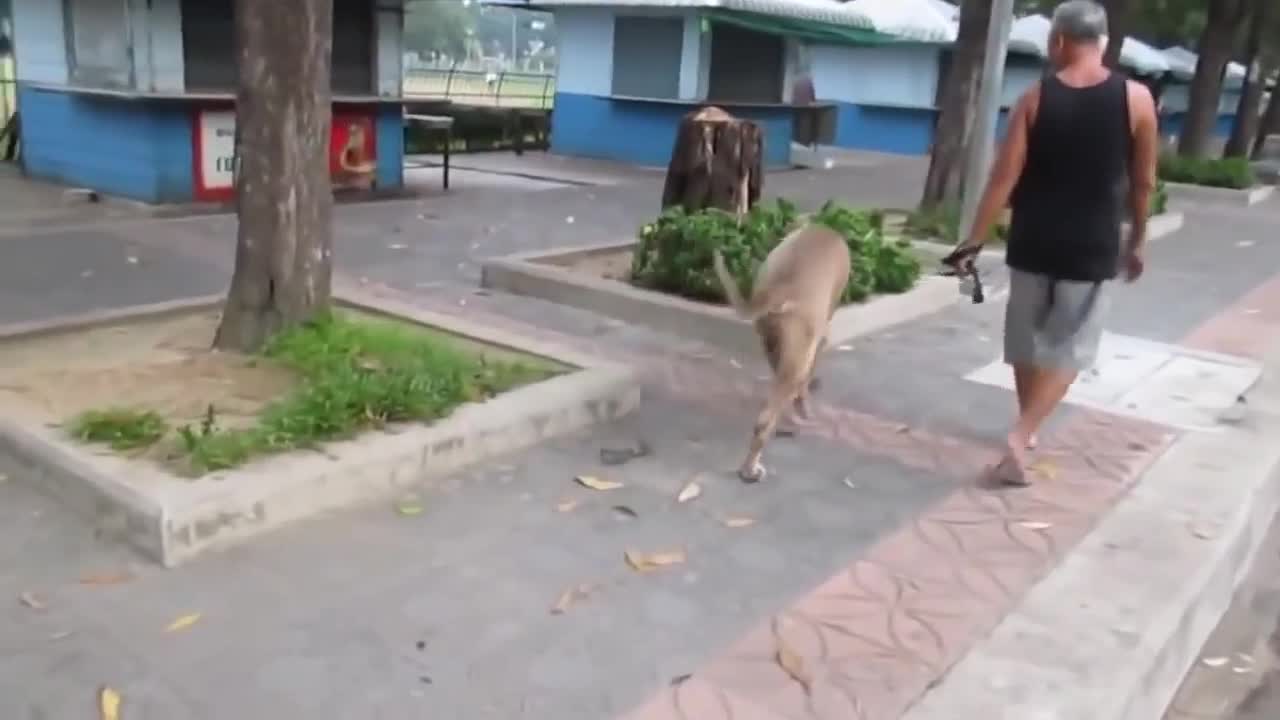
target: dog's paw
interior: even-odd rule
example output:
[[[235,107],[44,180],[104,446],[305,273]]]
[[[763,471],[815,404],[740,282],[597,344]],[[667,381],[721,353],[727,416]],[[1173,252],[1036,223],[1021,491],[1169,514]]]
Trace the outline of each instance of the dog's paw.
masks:
[[[767,475],[767,469],[758,460],[750,465],[742,467],[738,473],[741,480],[746,483],[757,483],[765,479]]]

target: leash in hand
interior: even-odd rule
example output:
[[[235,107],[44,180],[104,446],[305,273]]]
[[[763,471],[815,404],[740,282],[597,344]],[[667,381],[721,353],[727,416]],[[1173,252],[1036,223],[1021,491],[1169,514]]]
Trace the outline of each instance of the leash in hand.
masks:
[[[980,251],[980,247],[968,247],[955,250],[941,261],[944,267],[940,275],[959,277],[961,293],[969,296],[974,304],[984,303],[985,297],[983,284],[975,262],[976,257]]]

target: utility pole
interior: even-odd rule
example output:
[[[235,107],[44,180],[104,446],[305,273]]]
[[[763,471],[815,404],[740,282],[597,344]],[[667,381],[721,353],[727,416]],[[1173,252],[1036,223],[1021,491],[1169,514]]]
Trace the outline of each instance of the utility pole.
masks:
[[[971,234],[981,196],[984,192],[992,162],[997,124],[1003,87],[1003,79],[1008,43],[1013,17],[1013,0],[993,0],[979,95],[978,114],[973,127],[972,143],[967,156],[964,181],[964,196],[962,202],[961,229]]]

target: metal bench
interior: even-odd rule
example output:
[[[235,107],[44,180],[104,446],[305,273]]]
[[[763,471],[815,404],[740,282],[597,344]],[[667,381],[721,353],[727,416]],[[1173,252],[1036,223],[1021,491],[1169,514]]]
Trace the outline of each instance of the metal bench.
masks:
[[[443,133],[444,137],[442,156],[442,185],[445,190],[449,190],[450,180],[450,167],[451,149],[455,119],[449,116],[443,116],[419,114],[405,114],[405,120],[406,124],[431,132]]]

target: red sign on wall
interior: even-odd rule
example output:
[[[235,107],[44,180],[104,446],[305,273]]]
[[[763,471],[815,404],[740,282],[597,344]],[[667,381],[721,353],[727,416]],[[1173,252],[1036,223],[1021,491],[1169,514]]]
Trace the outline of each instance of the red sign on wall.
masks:
[[[235,114],[233,110],[206,110],[195,111],[193,132],[194,168],[194,194],[197,201],[226,202],[234,200],[235,144]],[[340,112],[333,115],[329,153],[331,178],[335,189],[357,188],[370,190],[376,183],[376,135],[374,119],[372,113]]]

